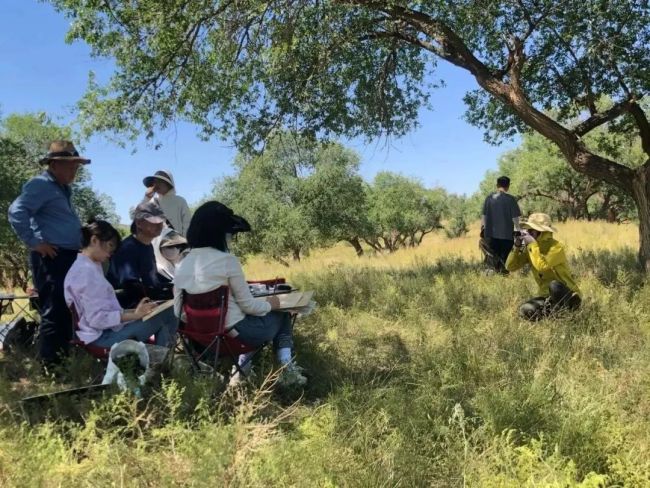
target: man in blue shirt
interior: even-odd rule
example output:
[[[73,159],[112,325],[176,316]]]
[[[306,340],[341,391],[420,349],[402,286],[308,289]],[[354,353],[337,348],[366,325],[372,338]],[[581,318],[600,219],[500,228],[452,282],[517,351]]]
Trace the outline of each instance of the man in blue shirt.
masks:
[[[30,258],[34,285],[38,292],[41,318],[40,331],[40,357],[44,364],[56,363],[66,353],[71,335],[71,317],[63,296],[63,284],[65,276],[75,260],[80,247],[81,233],[81,223],[71,203],[71,185],[75,178],[80,165],[90,163],[89,159],[80,157],[71,141],[52,141],[47,156],[40,161],[41,165],[47,165],[46,171],[28,181],[23,187],[22,192],[10,206],[8,214],[10,224],[20,239],[31,249]]]
[[[166,218],[159,206],[152,202],[144,202],[137,206],[134,213],[134,220],[131,227],[132,235],[123,240],[118,250],[113,254],[107,276],[114,288],[123,290],[117,295],[121,305],[126,308],[132,308],[145,296],[154,299],[165,299],[172,298],[171,285],[162,283],[158,276],[156,263],[152,240],[160,235]]]

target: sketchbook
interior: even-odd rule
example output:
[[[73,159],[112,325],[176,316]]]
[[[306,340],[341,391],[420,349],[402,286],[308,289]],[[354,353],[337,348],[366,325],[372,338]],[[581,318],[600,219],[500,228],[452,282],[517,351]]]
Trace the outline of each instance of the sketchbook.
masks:
[[[280,302],[280,306],[278,310],[290,310],[299,309],[308,305],[309,305],[314,293],[313,291],[293,291],[289,293],[278,294],[276,295]],[[266,297],[260,297],[259,300],[266,300]]]
[[[150,312],[143,317],[141,320],[146,321],[152,318],[162,312],[168,309],[174,305],[174,301],[175,300],[171,299],[162,302],[155,308]]]

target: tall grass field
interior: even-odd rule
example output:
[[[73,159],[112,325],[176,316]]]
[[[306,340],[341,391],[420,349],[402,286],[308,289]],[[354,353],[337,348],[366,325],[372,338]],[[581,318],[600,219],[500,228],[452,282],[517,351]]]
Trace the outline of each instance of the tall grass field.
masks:
[[[356,257],[352,248],[342,245],[315,252],[290,268],[252,256],[245,264],[248,278],[286,277],[296,287],[315,290],[318,311],[296,322],[296,354],[310,381],[303,391],[288,391],[272,384],[272,355],[268,351],[255,363],[255,378],[241,386],[223,390],[216,379],[190,376],[183,368],[174,369],[140,401],[126,394],[70,400],[68,404],[40,406],[40,420],[28,424],[18,401],[27,395],[87,384],[99,367],[81,352],[71,355],[61,384],[43,376],[28,355],[6,354],[0,361],[0,486],[92,486],[363,487],[650,487],[650,289],[636,267],[637,229],[634,225],[573,222],[560,225],[556,237],[565,243],[584,298],[581,310],[531,324],[517,317],[518,304],[536,293],[532,276],[519,272],[506,277],[484,274],[477,243],[477,227],[464,237],[450,240],[440,234],[429,236],[419,248],[402,250],[390,255]]]

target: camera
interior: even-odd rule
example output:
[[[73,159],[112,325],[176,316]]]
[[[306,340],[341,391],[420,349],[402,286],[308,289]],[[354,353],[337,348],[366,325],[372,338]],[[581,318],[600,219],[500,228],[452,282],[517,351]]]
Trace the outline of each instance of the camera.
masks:
[[[526,245],[525,241],[523,239],[523,233],[520,231],[514,231],[513,235],[514,239],[514,246],[519,249],[521,250],[525,249]]]

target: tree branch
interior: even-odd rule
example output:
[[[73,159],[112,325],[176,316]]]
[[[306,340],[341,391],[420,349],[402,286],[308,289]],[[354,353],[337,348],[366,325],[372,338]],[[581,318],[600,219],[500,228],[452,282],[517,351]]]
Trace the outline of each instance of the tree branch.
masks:
[[[548,28],[555,36],[560,44],[564,47],[568,54],[573,60],[579,72],[584,84],[585,90],[585,103],[591,114],[597,113],[596,100],[590,80],[586,72],[580,66],[580,62],[577,55],[569,43],[564,40],[564,39],[556,29],[552,26]]]
[[[509,71],[510,84],[518,90],[521,90],[520,76],[525,62],[524,43],[520,39],[515,37],[513,40],[512,58],[513,62],[511,64]]]
[[[606,111],[593,114],[592,116],[580,123],[573,129],[573,133],[579,137],[583,136],[592,130],[615,119],[624,113],[630,111],[633,101],[629,99],[627,99],[618,103]]]
[[[650,124],[644,111],[636,101],[632,101],[629,111],[634,118],[639,129],[639,134],[641,139],[642,147],[645,153],[650,157]],[[650,165],[650,159],[644,164],[646,165]]]
[[[561,203],[566,204],[568,200],[560,198],[556,195],[548,194],[538,190],[522,193],[521,195],[517,196],[517,201],[532,197],[541,197],[545,198]]]
[[[393,32],[381,31],[370,33],[359,38],[359,41],[379,39],[396,39],[404,41],[440,56],[442,55],[442,51],[435,45],[419,38],[410,36],[402,32],[396,31]]]
[[[520,86],[505,83],[494,76],[493,72],[472,53],[463,40],[445,23],[426,14],[398,5],[372,0],[337,0],[343,4],[350,4],[385,13],[397,20],[402,20],[419,32],[433,39],[439,46],[434,52],[443,59],[470,72],[482,88],[508,107],[527,125],[557,145],[570,165],[577,171],[592,177],[604,180],[625,190],[630,191],[635,171],[623,165],[589,151],[575,133],[535,107],[528,99]],[[589,90],[589,80],[585,79],[588,95],[593,95]]]

